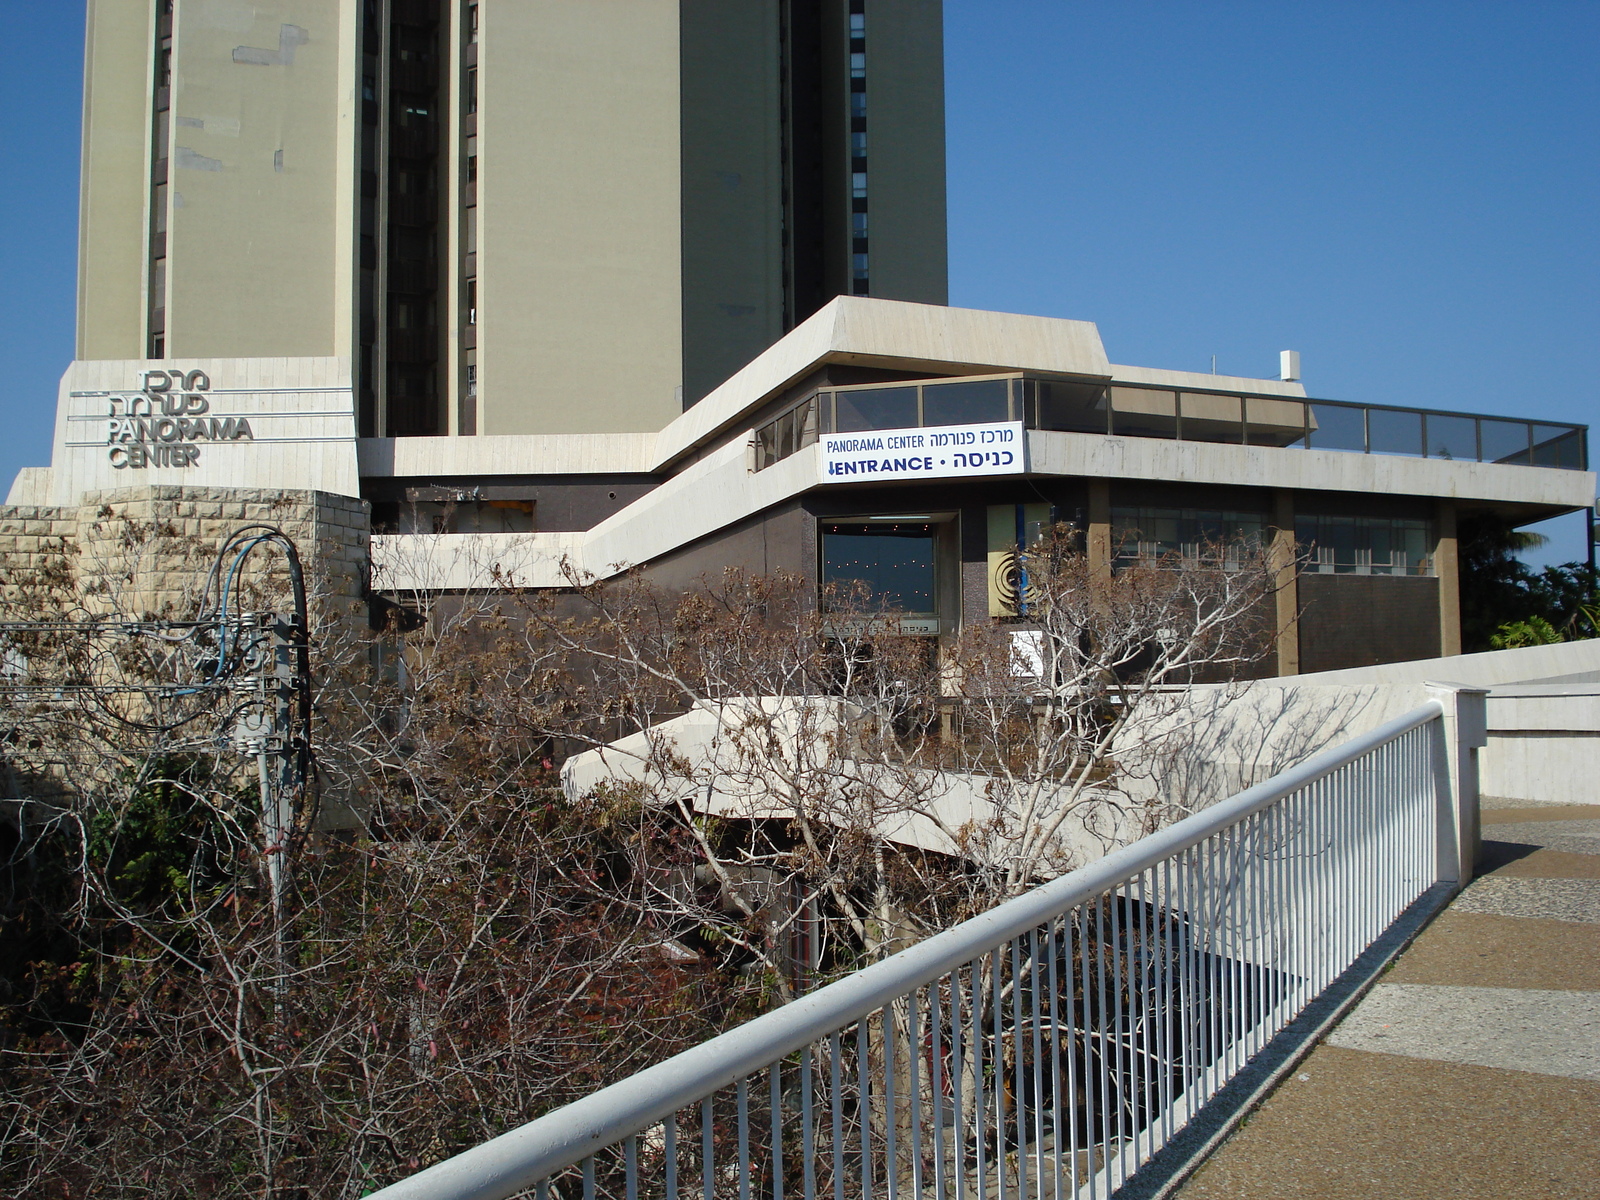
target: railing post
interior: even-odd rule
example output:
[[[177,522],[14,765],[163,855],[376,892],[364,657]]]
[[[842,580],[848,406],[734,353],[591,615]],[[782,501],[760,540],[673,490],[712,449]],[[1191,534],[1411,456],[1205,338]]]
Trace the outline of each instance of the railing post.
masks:
[[[1487,744],[1486,698],[1488,690],[1461,684],[1431,681],[1425,684],[1428,694],[1444,706],[1440,737],[1435,740],[1436,792],[1438,798],[1437,821],[1438,880],[1464,887],[1471,881],[1480,844],[1478,750]]]

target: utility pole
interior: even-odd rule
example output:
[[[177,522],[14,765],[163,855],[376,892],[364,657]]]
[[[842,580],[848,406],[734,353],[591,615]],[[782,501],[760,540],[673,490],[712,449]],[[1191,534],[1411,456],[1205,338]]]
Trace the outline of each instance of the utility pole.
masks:
[[[285,990],[287,977],[285,918],[295,820],[305,788],[306,741],[296,722],[309,682],[299,669],[305,634],[303,617],[298,613],[248,612],[225,623],[239,654],[240,668],[230,681],[240,706],[230,736],[236,751],[256,759],[259,790],[260,837],[273,917],[275,950],[279,968],[278,992]]]

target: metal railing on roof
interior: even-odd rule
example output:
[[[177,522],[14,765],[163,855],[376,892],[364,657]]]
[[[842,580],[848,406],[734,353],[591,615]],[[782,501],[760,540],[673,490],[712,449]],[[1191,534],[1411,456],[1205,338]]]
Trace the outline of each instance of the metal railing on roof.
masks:
[[[1204,1104],[1425,893],[1459,880],[1461,818],[1446,778],[1445,705],[1433,699],[1419,709],[1110,855],[659,1064],[374,1194],[371,1200],[496,1200],[533,1187],[540,1200],[750,1200],[754,1199],[959,1200],[1107,1197],[1175,1136]]]
[[[1015,374],[831,387],[812,392],[755,431],[756,470],[770,466],[824,435],[849,432],[1014,421],[1035,429],[1244,445],[1341,451],[1587,470],[1586,426],[1567,423],[1326,400],[1085,381],[1049,380]]]

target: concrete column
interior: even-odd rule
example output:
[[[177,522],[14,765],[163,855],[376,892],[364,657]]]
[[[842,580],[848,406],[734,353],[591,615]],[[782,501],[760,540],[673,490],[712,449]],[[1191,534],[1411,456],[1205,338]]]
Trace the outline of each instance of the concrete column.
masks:
[[[1294,493],[1287,489],[1279,489],[1274,492],[1273,535],[1269,552],[1274,573],[1275,593],[1275,626],[1277,634],[1277,674],[1283,676],[1299,674],[1300,668],[1298,618],[1299,614],[1295,541]]]
[[[1091,570],[1097,572],[1110,570],[1112,551],[1110,484],[1106,479],[1091,479],[1088,483],[1088,513],[1087,554]]]
[[[1440,500],[1437,506],[1437,539],[1434,556],[1435,570],[1439,583],[1439,608],[1440,656],[1460,655],[1462,651],[1459,570],[1459,556],[1456,523],[1456,510],[1454,500]]]
[[[1436,776],[1439,781],[1437,834],[1438,880],[1464,887],[1472,878],[1481,843],[1479,810],[1480,802],[1477,751],[1487,744],[1486,689],[1446,682],[1429,682],[1425,686],[1429,697],[1443,703],[1442,735],[1435,743]]]

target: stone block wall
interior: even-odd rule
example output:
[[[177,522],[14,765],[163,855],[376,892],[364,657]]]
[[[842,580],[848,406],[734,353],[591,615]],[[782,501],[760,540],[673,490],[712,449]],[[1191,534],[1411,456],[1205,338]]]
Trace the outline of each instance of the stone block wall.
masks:
[[[44,604],[40,584],[47,584],[64,609],[75,604],[90,612],[179,619],[195,614],[219,545],[228,534],[248,524],[278,527],[297,545],[313,600],[314,621],[354,612],[365,595],[370,551],[370,512],[366,501],[317,491],[169,486],[150,486],[88,493],[79,506],[0,506],[0,582],[16,620],[46,615],[19,610]],[[253,555],[248,576],[252,608],[287,608],[289,589],[284,560],[275,553]]]

